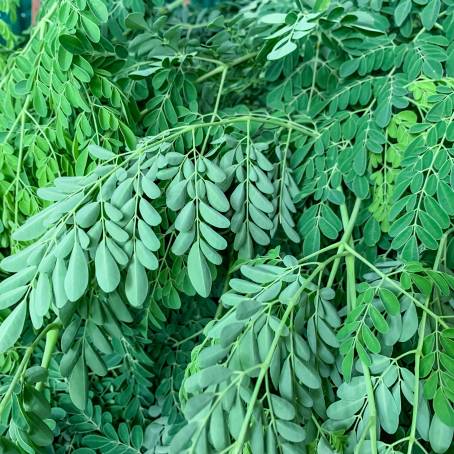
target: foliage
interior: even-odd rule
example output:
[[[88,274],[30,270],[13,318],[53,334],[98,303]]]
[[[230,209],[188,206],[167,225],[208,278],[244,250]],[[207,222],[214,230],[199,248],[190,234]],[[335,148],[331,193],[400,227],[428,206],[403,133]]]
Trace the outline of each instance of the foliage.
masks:
[[[134,106],[125,95],[130,88],[127,82],[120,89],[119,80],[120,72],[128,52],[123,43],[111,38],[109,34],[101,39],[100,27],[108,20],[108,10],[100,0],[71,2],[51,2],[43,7],[44,15],[34,29],[27,44],[10,55],[4,68],[0,88],[2,106],[0,118],[1,141],[0,148],[2,179],[0,189],[2,200],[2,226],[1,247],[8,247],[10,233],[25,217],[36,213],[43,204],[37,196],[35,188],[46,186],[57,177],[63,175],[83,175],[93,167],[86,149],[87,143],[95,143],[116,151],[125,143],[132,148],[135,144],[133,133],[127,124],[133,124],[132,113]],[[120,8],[108,21],[114,23],[125,15],[125,10]]]
[[[257,0],[220,3],[213,8],[176,2],[49,0],[27,43],[9,54],[0,84],[3,106],[0,115],[1,140],[3,248],[9,248],[0,264],[4,277],[0,283],[1,447],[7,452],[75,451],[81,454],[100,452],[123,453],[280,453],[447,452],[454,434],[453,300],[454,280],[454,106],[454,7],[449,1],[347,2]]]

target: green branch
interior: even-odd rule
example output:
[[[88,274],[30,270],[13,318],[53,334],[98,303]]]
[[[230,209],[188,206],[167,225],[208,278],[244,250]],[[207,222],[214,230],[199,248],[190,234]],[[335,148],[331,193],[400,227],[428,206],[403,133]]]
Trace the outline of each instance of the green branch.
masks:
[[[230,68],[237,66],[253,58],[257,55],[257,52],[252,52],[238,58],[229,63],[225,63],[217,67],[205,74],[199,77],[196,81],[196,83],[200,83],[214,76],[223,72],[225,67]]]
[[[48,369],[51,361],[52,356],[59,338],[59,334],[61,329],[61,325],[55,325],[47,331],[46,338],[46,342],[43,356],[41,364],[41,367]],[[45,382],[39,382],[36,387],[37,391],[42,390]]]
[[[413,392],[412,415],[412,419],[408,445],[407,454],[412,454],[413,450],[413,446],[416,440],[416,433],[418,414],[420,383],[420,367],[422,356],[423,346],[425,338],[425,330],[427,319],[427,312],[423,312],[418,332],[418,342],[415,354],[415,366],[414,371],[415,379]],[[446,232],[441,239],[440,243],[434,263],[433,268],[434,271],[438,270],[444,248],[445,248],[449,232]],[[432,299],[429,294],[424,303],[424,307],[427,308]]]
[[[333,263],[328,280],[327,285],[328,288],[332,288],[337,271],[340,264],[341,257],[340,257],[342,253],[345,249],[345,244],[349,242],[357,219],[361,205],[362,200],[359,198],[357,198],[354,205],[350,218],[348,219],[347,209],[345,203],[341,207],[341,211],[342,219],[344,223],[344,232],[340,241],[337,253],[340,256]]]
[[[405,290],[393,280],[391,279],[384,273],[372,264],[365,258],[359,254],[347,244],[345,244],[345,249],[365,264],[380,277],[387,282],[401,293],[408,297],[416,306],[420,308],[433,318],[439,322],[443,327],[448,328],[448,326],[442,319],[442,318],[429,309],[424,303],[422,303]]]
[[[18,367],[14,376],[6,392],[0,402],[0,418],[8,404],[18,382],[22,380],[26,370],[29,362],[34,350],[43,337],[49,332],[53,332],[61,328],[61,323],[55,322],[46,326],[39,334],[35,339],[31,345],[26,349],[25,354],[21,362]],[[51,352],[47,354],[50,358]]]

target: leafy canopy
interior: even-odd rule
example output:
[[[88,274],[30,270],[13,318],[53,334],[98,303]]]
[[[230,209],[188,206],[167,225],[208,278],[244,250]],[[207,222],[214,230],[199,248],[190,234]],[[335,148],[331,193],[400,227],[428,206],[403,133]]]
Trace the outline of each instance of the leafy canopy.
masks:
[[[38,452],[47,447],[63,453],[70,445],[79,453],[279,453],[448,452],[454,434],[454,333],[453,329],[454,251],[454,5],[448,0],[380,2],[237,1],[207,6],[196,2],[72,0],[48,1],[28,40],[16,49],[6,50],[1,79],[0,140],[3,260],[0,287],[0,447],[6,452]]]

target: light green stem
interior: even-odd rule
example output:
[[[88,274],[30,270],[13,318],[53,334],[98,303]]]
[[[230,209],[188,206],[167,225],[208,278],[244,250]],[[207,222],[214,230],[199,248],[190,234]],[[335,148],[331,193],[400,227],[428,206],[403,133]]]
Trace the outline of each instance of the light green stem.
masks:
[[[50,364],[51,359],[57,343],[58,341],[61,326],[57,325],[49,330],[46,335],[46,342],[43,356],[41,364],[42,368],[48,369]],[[35,386],[38,391],[42,390],[43,386],[44,386],[44,382],[40,382]]]
[[[17,384],[22,377],[24,373],[33,352],[32,345],[26,349],[25,354],[9,386],[0,403],[0,418],[3,413],[6,407],[9,402],[15,388]]]
[[[54,322],[46,326],[36,338],[30,346],[26,348],[25,354],[6,392],[0,402],[0,418],[9,402],[11,397],[18,382],[22,379],[27,367],[32,354],[36,346],[40,341],[46,333],[62,325],[58,322]]]
[[[344,252],[345,247],[345,243],[350,241],[350,239],[359,211],[361,204],[361,199],[357,198],[353,207],[351,215],[347,223],[347,219],[348,217],[346,205],[345,204],[341,205],[341,216],[345,217],[344,233],[341,240],[337,253],[339,256],[333,263],[327,284],[327,288],[331,288],[334,282],[335,276],[339,267],[342,253]]]
[[[422,353],[425,336],[425,330],[427,319],[427,312],[424,312],[421,319],[418,332],[418,342],[415,354],[415,366],[414,371],[415,379],[413,392],[412,419],[408,445],[407,454],[412,454],[413,446],[416,440],[416,431],[418,414],[419,398],[419,391],[420,365],[422,357]],[[434,272],[438,269],[441,259],[443,250],[445,246],[449,232],[446,232],[441,239],[433,267]],[[431,297],[429,295],[425,301],[424,306],[427,307],[431,301]]]
[[[349,253],[345,258],[347,277],[347,308],[348,312],[349,312],[356,307],[356,283],[355,262],[355,258]],[[347,209],[344,203],[340,208],[341,216],[343,225],[345,231],[348,228],[349,220]],[[354,244],[353,239],[351,233],[349,237],[346,241],[354,248]]]
[[[199,77],[196,81],[196,83],[199,83],[204,81],[220,73],[222,73],[225,67],[229,67],[228,68],[236,66],[255,57],[258,54],[255,52],[251,53],[249,53],[232,61],[231,63],[227,63],[220,65],[207,73]]]
[[[216,98],[214,109],[211,118],[210,125],[215,121],[219,108],[225,82],[226,77],[228,70],[228,66],[224,66],[221,75],[221,79],[218,91]],[[207,146],[210,135],[213,126],[209,126],[209,127],[205,135],[205,138],[201,150],[200,154],[203,155]]]
[[[15,181],[15,202],[14,219],[14,223],[16,229],[18,225],[19,205],[19,197],[20,175],[22,168],[23,157],[24,143],[24,135],[25,121],[26,111],[27,110],[23,109],[21,115],[21,121],[20,119],[21,126],[19,146],[19,152],[16,170]]]
[[[317,267],[306,280],[304,285],[299,290],[289,303],[283,315],[268,353],[260,369],[260,372],[255,385],[254,391],[248,404],[246,414],[241,427],[240,433],[232,451],[231,454],[242,454],[243,448],[250,422],[261,387],[263,381],[268,371],[275,351],[278,343],[280,339],[288,318],[299,300],[301,294],[308,284],[314,280],[318,273],[322,272],[326,264],[326,262]]]
[[[368,366],[362,363],[363,372],[366,383],[367,394],[367,398],[369,411],[369,424],[370,442],[371,454],[377,454],[377,429],[376,425],[377,419],[377,413],[376,409],[374,393],[372,381],[370,373]]]
[[[371,454],[377,454],[377,430],[376,426],[377,416],[374,393],[373,384],[368,366],[362,362],[364,376],[366,383],[368,407],[369,409],[369,421],[368,425],[370,437]],[[356,283],[355,258],[351,253],[345,257],[346,267],[347,291],[347,308],[349,312],[356,307]],[[349,223],[348,213],[345,204],[343,204],[340,209],[343,226],[345,231],[347,232]],[[349,236],[343,240],[350,244],[350,248],[354,251],[354,244],[352,236],[352,232],[350,232]],[[356,219],[357,211],[355,217]]]

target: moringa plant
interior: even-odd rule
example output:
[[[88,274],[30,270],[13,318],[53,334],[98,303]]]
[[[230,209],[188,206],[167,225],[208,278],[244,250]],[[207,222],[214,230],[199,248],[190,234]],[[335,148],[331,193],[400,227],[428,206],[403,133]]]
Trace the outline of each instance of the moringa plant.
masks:
[[[8,56],[2,89],[12,108],[0,122],[5,133],[1,156],[14,160],[17,170],[5,178],[8,204],[1,215],[10,221],[3,246],[15,245],[0,264],[4,277],[0,284],[0,395],[0,447],[6,452],[141,453],[410,453],[449,452],[454,434],[454,239],[454,66],[454,6],[448,1],[350,2],[257,0],[220,3],[210,8],[184,2],[118,2],[51,0],[26,45]],[[47,176],[42,180],[33,158],[38,141],[45,156],[56,164],[41,164]],[[21,210],[22,193],[28,190],[34,209]],[[57,87],[49,84],[50,67],[54,67]],[[9,230],[33,212],[11,235]],[[58,57],[46,63],[46,51]]]
[[[80,176],[94,168],[85,146],[89,143],[95,143],[114,151],[125,144],[133,148],[136,140],[129,125],[133,125],[134,100],[128,100],[128,91],[134,89],[132,81],[125,80],[123,87],[119,86],[120,72],[126,61],[127,51],[124,43],[106,33],[102,38],[100,27],[107,27],[108,13],[106,5],[100,0],[65,1],[59,2],[46,2],[42,8],[43,14],[36,27],[31,30],[30,39],[23,47],[11,52],[2,71],[0,86],[1,107],[0,120],[0,144],[2,180],[0,184],[0,192],[2,201],[0,246],[4,248],[10,247],[10,234],[25,217],[36,213],[44,205],[36,193],[36,187],[45,187],[58,176]],[[121,19],[126,13],[126,9],[120,5],[109,20],[109,24]]]

